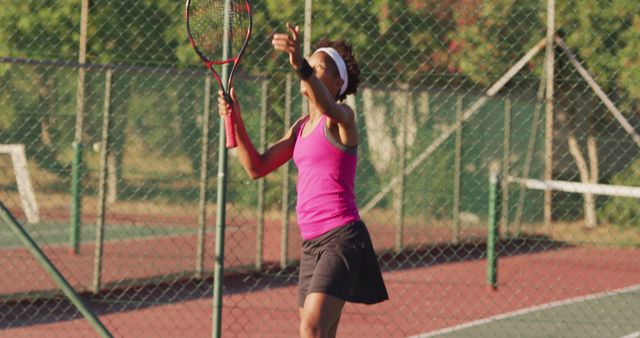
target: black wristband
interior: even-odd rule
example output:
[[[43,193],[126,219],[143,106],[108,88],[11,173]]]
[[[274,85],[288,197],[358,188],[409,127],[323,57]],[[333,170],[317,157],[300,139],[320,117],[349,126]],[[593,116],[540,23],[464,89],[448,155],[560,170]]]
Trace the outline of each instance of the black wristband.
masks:
[[[300,67],[297,71],[298,77],[302,80],[307,80],[313,75],[314,71],[306,59],[303,59],[302,65]]]

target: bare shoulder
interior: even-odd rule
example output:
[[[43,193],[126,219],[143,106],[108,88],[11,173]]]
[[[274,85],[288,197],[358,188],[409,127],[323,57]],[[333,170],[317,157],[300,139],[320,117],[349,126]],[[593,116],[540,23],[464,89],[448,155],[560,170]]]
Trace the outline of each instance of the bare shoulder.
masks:
[[[297,135],[297,133],[300,127],[304,121],[308,116],[309,115],[304,115],[297,119],[289,128],[286,133],[284,137],[286,139],[295,139]]]
[[[344,103],[340,103],[339,105],[343,111],[353,117],[354,121],[355,119],[355,113],[353,109],[348,105]]]
[[[358,144],[358,129],[356,123],[356,116],[354,110],[346,104],[338,104],[339,108],[341,111],[343,118],[341,123],[328,118],[326,126],[342,144],[349,146],[354,146]]]
[[[309,116],[308,114],[298,118],[292,125],[290,129],[292,131],[297,131],[303,123],[308,117]]]
[[[346,121],[347,122],[342,125],[343,128],[348,128],[357,126],[356,125],[356,118],[354,110],[348,105],[340,102],[339,106],[343,113],[345,117],[344,121]]]

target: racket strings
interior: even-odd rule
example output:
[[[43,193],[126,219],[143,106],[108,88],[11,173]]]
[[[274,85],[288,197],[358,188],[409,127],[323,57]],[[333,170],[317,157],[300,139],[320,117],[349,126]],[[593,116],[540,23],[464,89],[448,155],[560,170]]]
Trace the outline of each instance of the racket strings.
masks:
[[[225,38],[229,38],[231,45],[231,53],[238,53],[245,40],[249,24],[249,20],[245,1],[231,1],[229,12],[225,11],[225,0],[193,0],[190,5],[188,14],[189,18],[189,28],[193,41],[196,46],[204,56],[211,60],[221,60]],[[225,21],[228,17],[229,29],[225,33]]]

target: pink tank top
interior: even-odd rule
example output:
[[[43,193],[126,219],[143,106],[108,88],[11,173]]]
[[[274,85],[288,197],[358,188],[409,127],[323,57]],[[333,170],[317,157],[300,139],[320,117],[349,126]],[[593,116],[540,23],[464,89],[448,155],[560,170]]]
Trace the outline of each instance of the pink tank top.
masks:
[[[355,147],[346,147],[337,141],[326,127],[326,115],[322,115],[321,119],[310,134],[303,137],[302,132],[308,120],[308,116],[298,130],[293,156],[294,163],[298,169],[297,190],[297,220],[304,240],[312,239],[341,226],[360,220],[356,202],[354,186],[357,162],[357,153]]]

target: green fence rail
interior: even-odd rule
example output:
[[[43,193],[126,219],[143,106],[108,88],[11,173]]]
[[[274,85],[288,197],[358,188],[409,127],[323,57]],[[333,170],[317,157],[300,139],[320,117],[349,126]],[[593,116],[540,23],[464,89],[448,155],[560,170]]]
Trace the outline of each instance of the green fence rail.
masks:
[[[101,337],[112,337],[111,333],[107,329],[97,316],[83,300],[55,266],[47,257],[47,256],[14,217],[2,202],[0,202],[0,216],[7,226],[10,227],[25,247],[55,282],[63,293],[67,297]]]

